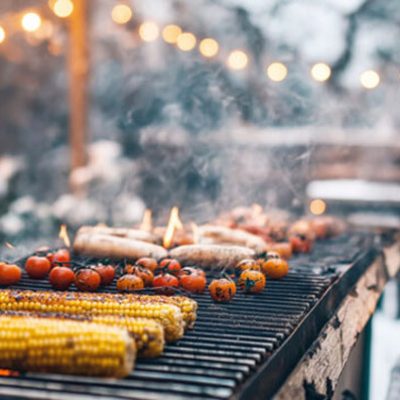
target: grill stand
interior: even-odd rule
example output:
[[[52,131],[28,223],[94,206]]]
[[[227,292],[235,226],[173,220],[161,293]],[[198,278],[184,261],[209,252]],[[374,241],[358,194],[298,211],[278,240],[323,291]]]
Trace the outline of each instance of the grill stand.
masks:
[[[335,314],[325,326],[317,339],[303,357],[275,397],[279,400],[306,399],[312,399],[331,398],[341,373],[349,357],[351,351],[355,345],[360,335],[376,308],[379,299],[388,280],[396,276],[400,269],[400,243],[398,237],[394,244],[385,248],[372,264],[359,279],[350,295],[345,298]]]

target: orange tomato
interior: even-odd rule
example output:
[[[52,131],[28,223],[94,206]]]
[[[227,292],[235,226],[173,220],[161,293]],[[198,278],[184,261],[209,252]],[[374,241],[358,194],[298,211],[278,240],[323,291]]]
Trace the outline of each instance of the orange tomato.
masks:
[[[53,268],[50,272],[49,276],[49,280],[53,288],[57,290],[64,290],[68,289],[75,279],[75,274],[70,268],[62,266],[58,266]]]
[[[167,272],[174,275],[178,275],[182,268],[181,264],[177,260],[168,258],[163,260],[162,260],[159,265],[159,266]]]
[[[236,285],[232,280],[224,278],[216,279],[211,282],[208,288],[212,297],[214,301],[221,302],[227,302],[231,300],[235,296],[236,292]]]
[[[128,273],[133,274],[139,277],[143,280],[144,286],[147,287],[152,286],[154,277],[154,275],[152,271],[148,269],[138,266],[134,266],[129,270],[132,271]]]
[[[255,270],[260,271],[260,266],[258,262],[256,260],[252,259],[245,259],[241,261],[235,266],[235,274],[238,276],[240,276],[243,271],[248,270]]]
[[[253,270],[244,270],[240,276],[238,282],[239,287],[246,293],[260,293],[265,287],[266,279],[263,273],[259,271]]]
[[[97,290],[101,283],[101,277],[98,272],[94,270],[89,268],[79,270],[76,274],[75,279],[75,285],[79,290],[84,291],[93,291]]]
[[[107,265],[99,264],[94,267],[94,268],[96,272],[98,272],[101,278],[101,285],[105,286],[110,284],[113,282],[115,275],[115,269],[116,268],[111,265]]]
[[[138,266],[151,270],[154,274],[154,271],[158,268],[158,264],[156,260],[154,258],[146,257],[142,257],[136,261],[135,265]]]
[[[45,257],[37,256],[32,256],[27,259],[27,260],[25,264],[25,268],[28,275],[32,278],[37,279],[41,279],[45,278],[48,274],[51,268],[51,264],[49,260]]]
[[[0,262],[0,285],[5,286],[9,286],[17,283],[20,281],[22,273],[21,268],[17,266],[17,265]]]
[[[282,278],[288,274],[289,268],[288,262],[282,259],[269,259],[264,262],[262,266],[262,270],[265,275],[270,278],[274,279],[278,279]]]
[[[144,288],[144,284],[143,280],[139,277],[135,275],[131,274],[127,274],[120,277],[117,282],[117,290],[123,292],[130,292],[140,290]]]
[[[180,275],[180,285],[186,290],[193,293],[200,293],[204,292],[206,285],[206,280],[205,276],[198,273],[195,273],[191,274],[184,274]]]
[[[159,293],[166,294],[172,294],[175,292],[174,288],[178,288],[179,284],[178,278],[173,275],[167,273],[163,273],[154,277],[153,283],[153,287],[157,288],[157,292]]]

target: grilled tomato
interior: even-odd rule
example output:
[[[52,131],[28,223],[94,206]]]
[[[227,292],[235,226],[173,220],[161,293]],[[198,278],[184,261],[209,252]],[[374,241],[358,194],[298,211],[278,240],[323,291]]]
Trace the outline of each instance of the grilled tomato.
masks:
[[[59,249],[59,250],[52,254],[51,260],[50,260],[53,265],[63,265],[67,266],[70,264],[71,258],[70,253],[68,249]]]
[[[75,274],[70,268],[62,266],[58,266],[53,268],[50,272],[49,276],[49,280],[53,288],[57,290],[65,290],[69,288],[71,284],[75,281]]]
[[[244,259],[237,264],[235,268],[235,272],[236,276],[240,276],[243,271],[248,270],[253,270],[260,271],[260,267],[259,263],[255,260],[251,259]]]
[[[79,290],[84,291],[93,291],[97,290],[101,283],[101,277],[99,273],[93,269],[89,268],[85,268],[78,271],[75,276],[75,285]]]
[[[173,294],[174,292],[174,288],[176,288],[179,286],[179,282],[177,277],[168,273],[162,273],[160,274],[155,276],[153,282],[153,287],[157,288],[157,292],[164,294]]]
[[[138,266],[132,266],[132,268],[129,268],[130,272],[129,273],[137,276],[141,278],[143,281],[145,287],[149,287],[153,285],[154,275],[152,271],[148,269]]]
[[[262,270],[265,275],[270,278],[275,279],[279,279],[284,277],[288,274],[289,268],[287,261],[286,261],[282,259],[278,259],[272,258],[274,259],[269,259],[265,261],[262,265]]]
[[[0,262],[0,285],[5,286],[7,286],[15,284],[19,282],[21,278],[22,272],[21,274],[21,269],[17,265]]]
[[[266,279],[263,273],[259,271],[253,270],[246,270],[241,273],[238,282],[239,287],[245,292],[248,293],[260,293],[265,287]]]
[[[181,264],[177,260],[169,258],[166,258],[160,262],[159,267],[165,271],[166,272],[176,276],[177,275],[178,275],[182,268]]]
[[[140,290],[144,288],[144,283],[142,279],[138,276],[132,274],[128,274],[120,277],[117,282],[117,290],[123,292],[130,292]]]
[[[51,264],[49,260],[45,257],[37,256],[32,256],[27,259],[27,260],[25,264],[25,268],[28,275],[32,278],[37,279],[41,279],[45,278],[48,274],[51,268]]]
[[[205,275],[199,272],[193,268],[188,269],[184,268],[181,272],[179,276],[179,281],[181,286],[186,290],[193,293],[200,293],[204,292],[206,285],[206,279]]]
[[[158,268],[158,264],[156,260],[154,258],[146,257],[142,257],[136,261],[135,265],[138,266],[151,270],[154,274],[154,271]]]
[[[101,281],[101,285],[105,286],[110,284],[113,282],[115,275],[115,268],[111,265],[110,265],[99,264],[94,267],[94,270],[100,275]]]
[[[221,302],[227,302],[231,300],[235,296],[236,292],[236,285],[232,280],[224,278],[219,279],[214,279],[210,284],[208,288],[212,297],[214,301]]]

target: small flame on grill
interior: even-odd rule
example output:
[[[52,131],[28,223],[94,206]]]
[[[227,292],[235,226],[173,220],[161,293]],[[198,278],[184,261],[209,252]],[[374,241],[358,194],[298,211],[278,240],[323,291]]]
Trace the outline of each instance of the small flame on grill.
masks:
[[[142,221],[140,227],[141,230],[148,231],[150,232],[152,229],[152,210],[150,209],[146,209],[144,213]]]
[[[70,239],[68,233],[67,228],[65,224],[60,225],[59,238],[63,240],[65,245],[68,247],[72,246],[71,245]]]
[[[9,242],[5,242],[4,246],[5,244],[5,248],[6,247],[10,249],[15,249],[16,247],[12,244]]]
[[[193,222],[190,223],[193,235],[193,243],[195,243],[195,244],[199,242],[199,228],[197,224]]]
[[[16,371],[15,371],[4,369],[0,369],[0,376],[17,376],[20,374]]]
[[[169,248],[171,246],[175,230],[178,229],[183,229],[183,225],[179,217],[179,211],[178,207],[173,207],[171,210],[169,220],[166,231],[163,238],[163,245],[165,248]]]

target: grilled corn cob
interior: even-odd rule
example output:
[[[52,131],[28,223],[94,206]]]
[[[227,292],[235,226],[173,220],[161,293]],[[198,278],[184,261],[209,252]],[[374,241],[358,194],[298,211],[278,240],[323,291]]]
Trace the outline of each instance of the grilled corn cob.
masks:
[[[76,315],[61,313],[40,313],[25,311],[8,311],[0,312],[0,318],[3,316],[30,317],[51,319],[64,320],[71,320],[89,322],[125,328],[134,339],[138,353],[138,357],[157,357],[163,352],[165,343],[164,336],[164,330],[161,324],[151,319],[123,317],[112,315]]]
[[[5,311],[21,311],[52,312],[70,314],[78,314],[95,316],[114,315],[129,317],[149,318],[158,322],[163,326],[166,340],[172,341],[182,338],[184,331],[184,327],[181,310],[175,305],[158,302],[141,301],[133,299],[129,300],[122,297],[109,294],[105,294],[70,292],[35,291],[1,290],[0,293],[0,310]]]
[[[101,376],[122,378],[130,373],[133,367],[136,353],[135,342],[124,329],[99,324],[65,320],[61,322],[56,319],[46,319],[30,317],[2,316],[0,320],[0,367],[14,370],[38,372],[46,372],[77,375]]]

